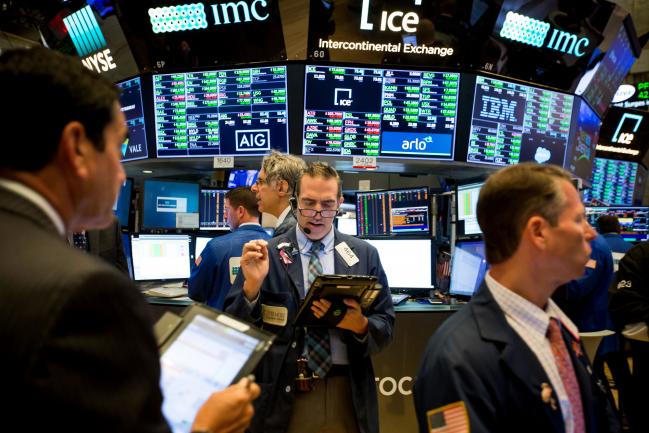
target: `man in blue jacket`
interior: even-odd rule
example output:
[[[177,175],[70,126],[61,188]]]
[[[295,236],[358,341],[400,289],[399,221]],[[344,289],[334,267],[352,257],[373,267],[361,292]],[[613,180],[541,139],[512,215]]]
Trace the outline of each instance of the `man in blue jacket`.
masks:
[[[215,238],[209,241],[196,260],[197,265],[192,272],[188,282],[188,293],[191,298],[217,309],[222,309],[225,297],[229,291],[239,269],[239,264],[244,244],[250,240],[259,239],[269,239],[270,237],[262,228],[259,223],[259,213],[256,196],[248,187],[239,187],[227,192],[225,198],[224,213],[232,232],[226,235]]]
[[[429,341],[417,375],[413,390],[420,432],[445,431],[481,433],[586,433],[619,431],[619,426],[599,382],[593,375],[576,327],[550,298],[558,286],[581,276],[591,253],[590,243],[596,233],[586,220],[583,205],[568,173],[556,166],[525,163],[507,167],[492,175],[481,190],[477,208],[478,221],[483,232],[487,259],[491,267],[483,284],[469,304],[445,321]]]
[[[225,310],[277,335],[274,344],[254,374],[263,391],[249,431],[254,433],[305,432],[378,433],[378,406],[376,386],[371,357],[387,346],[392,339],[395,317],[386,276],[381,264],[377,250],[366,242],[338,232],[332,224],[343,200],[340,176],[326,163],[316,162],[308,165],[296,185],[296,194],[291,205],[297,221],[297,226],[268,241],[253,241],[246,244],[241,262],[241,270],[226,300]],[[300,304],[309,288],[310,276],[316,274],[374,275],[382,285],[382,291],[367,310],[361,310],[359,303],[351,298],[344,300],[347,309],[337,327],[319,332],[293,324]],[[319,317],[332,305],[326,300],[317,301],[314,314]],[[315,354],[314,337],[318,334],[325,339]],[[298,379],[300,372],[307,383]]]

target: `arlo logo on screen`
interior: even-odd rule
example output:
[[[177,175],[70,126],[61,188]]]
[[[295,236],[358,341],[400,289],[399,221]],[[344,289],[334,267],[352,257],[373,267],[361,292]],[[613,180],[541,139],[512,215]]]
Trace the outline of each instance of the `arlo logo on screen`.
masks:
[[[545,43],[551,24],[509,11],[500,32],[501,37],[537,47],[544,47],[579,57],[585,54],[584,48],[590,44],[588,37],[581,37],[562,30],[554,29],[553,28],[549,42]]]
[[[351,99],[352,95],[352,89],[344,88],[336,88],[334,94],[334,104],[336,105],[350,107],[354,99]]]
[[[179,197],[164,197],[158,196],[156,202],[156,211],[159,212],[183,213],[187,212],[187,198]]]
[[[387,29],[394,32],[401,32],[412,33],[416,32],[419,21],[419,17],[417,13],[413,12],[404,12],[399,10],[389,11],[381,10],[380,31],[385,31]],[[368,17],[371,0],[363,0],[362,4],[360,30],[373,30],[375,24],[368,22]],[[423,0],[414,0],[414,4],[417,6],[421,6]]]
[[[260,129],[258,130],[239,130],[235,131],[236,151],[249,151],[270,150],[270,129]]]
[[[90,6],[87,6],[82,9],[64,18],[63,21],[78,54],[82,58],[82,62],[85,67],[98,73],[109,71],[117,67],[113,60],[111,51],[107,47],[106,39],[101,31],[95,15]]]
[[[204,29],[208,27],[208,20],[203,2],[190,4],[154,8],[150,8],[148,12],[154,33],[161,33]],[[242,22],[265,21],[270,15],[263,10],[268,6],[267,0],[255,0],[249,3],[241,0],[236,2],[229,2],[209,5],[208,7],[211,12],[213,25],[237,24]]]
[[[452,153],[452,135],[447,134],[413,133],[384,131],[381,147],[381,152],[385,154],[418,155],[445,156],[450,156]]]

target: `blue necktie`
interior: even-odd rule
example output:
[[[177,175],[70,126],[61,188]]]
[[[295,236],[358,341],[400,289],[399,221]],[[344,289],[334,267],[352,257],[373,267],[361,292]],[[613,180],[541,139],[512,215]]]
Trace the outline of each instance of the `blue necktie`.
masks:
[[[332,364],[331,352],[331,348],[328,328],[308,328],[305,337],[305,343],[308,360],[308,365],[311,370],[321,378],[325,377]],[[311,245],[307,281],[309,288],[317,276],[322,274],[323,269],[317,253],[323,249],[323,245],[320,241],[316,241]]]

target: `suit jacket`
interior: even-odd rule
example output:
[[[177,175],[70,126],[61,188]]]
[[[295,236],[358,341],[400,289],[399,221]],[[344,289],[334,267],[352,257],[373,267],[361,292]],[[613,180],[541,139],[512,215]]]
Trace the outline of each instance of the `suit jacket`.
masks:
[[[214,308],[222,310],[225,298],[231,287],[230,278],[230,267],[229,262],[231,257],[241,257],[244,244],[249,241],[257,239],[268,240],[270,237],[261,226],[247,225],[241,227],[230,233],[210,240],[201,254],[201,261],[192,271],[188,283],[188,295],[194,300],[205,303]]]
[[[413,389],[415,407],[421,432],[429,432],[427,415],[429,411],[462,400],[467,408],[471,433],[563,433],[565,429],[564,422],[558,402],[554,405],[541,398],[542,383],[551,384],[542,366],[532,351],[508,323],[502,311],[484,283],[471,302],[448,319],[431,338],[422,359]],[[602,386],[593,375],[582,345],[564,330],[563,337],[570,354],[580,388],[587,433],[619,432],[619,425],[608,403]],[[577,353],[573,347],[579,347]]]
[[[225,310],[277,335],[276,340],[255,373],[257,381],[262,389],[261,396],[255,402],[255,413],[250,431],[270,433],[286,431],[291,415],[294,398],[294,380],[297,374],[296,360],[303,350],[303,328],[292,326],[301,300],[298,292],[303,290],[304,282],[295,229],[270,240],[268,245],[270,265],[269,273],[262,285],[258,301],[252,309],[243,294],[243,273],[239,274],[225,302]],[[335,250],[335,273],[341,274],[376,275],[384,289],[365,314],[369,321],[367,338],[360,342],[349,330],[341,332],[343,341],[347,344],[352,395],[360,433],[378,432],[378,406],[374,373],[370,357],[388,345],[392,338],[395,317],[386,276],[381,265],[377,250],[367,243],[336,231],[333,238],[335,246],[345,241],[359,259],[359,263],[349,266]],[[285,307],[287,314],[287,325],[281,326],[264,323],[262,319],[262,305]],[[295,253],[291,264],[285,265],[280,258],[277,246],[286,242],[294,246]]]
[[[2,344],[0,372],[3,391],[7,397],[1,411],[5,431],[28,431],[169,432],[169,428],[161,412],[160,372],[157,347],[153,336],[148,308],[140,294],[128,278],[99,259],[72,247],[61,237],[48,217],[37,207],[20,196],[0,188],[0,269],[0,340]]]
[[[292,210],[290,211],[280,225],[276,227],[274,233],[273,237],[283,236],[291,230],[295,228],[297,222]]]
[[[125,255],[121,234],[121,228],[116,217],[113,222],[108,228],[101,230],[90,230],[86,232],[88,243],[88,251],[92,254],[97,255],[116,267],[126,275],[129,274],[128,266]]]

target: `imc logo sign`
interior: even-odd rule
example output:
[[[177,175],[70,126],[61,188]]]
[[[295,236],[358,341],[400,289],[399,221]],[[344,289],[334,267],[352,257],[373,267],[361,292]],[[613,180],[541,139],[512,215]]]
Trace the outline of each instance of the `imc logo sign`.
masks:
[[[509,11],[500,32],[501,37],[537,47],[543,47],[579,57],[585,54],[584,49],[591,43],[587,37],[582,37],[557,29],[553,29],[548,40],[548,34],[551,27],[549,23],[531,18],[526,16]]]
[[[270,150],[270,129],[258,129],[256,130],[239,130],[235,131],[236,152],[240,151],[244,152],[249,151],[256,151]]]
[[[189,4],[152,8],[148,10],[150,22],[154,33],[162,33],[203,29],[208,28],[208,17],[204,3]],[[210,5],[207,10],[211,12],[211,21],[215,26],[255,21],[265,21],[270,15],[263,10],[268,6],[267,0],[254,0],[249,3],[241,0],[237,2],[228,2]]]
[[[101,30],[98,22],[90,6],[87,6],[82,9],[64,18],[63,21],[78,54],[82,58],[82,62],[85,67],[98,73],[109,71],[117,67],[113,60],[111,52],[107,47],[107,42]]]

